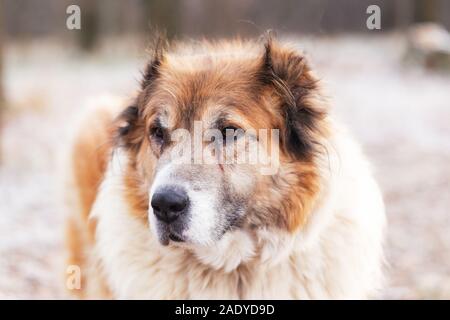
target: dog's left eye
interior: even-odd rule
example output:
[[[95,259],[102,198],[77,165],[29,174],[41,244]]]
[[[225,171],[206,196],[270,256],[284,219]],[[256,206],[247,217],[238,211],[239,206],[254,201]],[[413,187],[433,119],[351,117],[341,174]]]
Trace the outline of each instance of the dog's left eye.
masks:
[[[237,132],[235,132],[239,129],[233,126],[226,126],[228,127],[224,127],[221,131],[224,140],[224,142],[227,136],[234,137],[235,140],[237,137]]]

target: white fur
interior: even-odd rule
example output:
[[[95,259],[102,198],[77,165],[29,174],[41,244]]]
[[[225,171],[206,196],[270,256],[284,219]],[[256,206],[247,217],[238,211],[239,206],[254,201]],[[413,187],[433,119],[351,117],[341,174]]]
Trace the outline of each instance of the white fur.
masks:
[[[214,229],[217,225],[216,220],[216,212],[212,209],[216,206],[217,196],[217,191],[211,186],[202,189],[208,190],[207,193],[200,190],[196,191],[189,183],[182,179],[177,179],[177,172],[183,171],[183,166],[169,162],[160,169],[156,175],[149,193],[149,199],[152,199],[154,193],[160,188],[166,186],[180,186],[185,190],[190,201],[191,209],[196,214],[191,217],[186,230],[184,230],[182,235],[194,243],[206,245],[214,241],[211,237],[214,233]],[[155,226],[157,225],[156,217],[153,213],[151,205],[149,205],[149,220],[152,230],[156,234],[159,232]]]
[[[98,219],[96,254],[103,267],[106,278],[115,298],[153,298],[168,299],[201,298],[207,299],[230,298],[252,299],[257,298],[292,299],[343,298],[362,298],[371,297],[382,283],[382,243],[385,221],[384,208],[380,192],[372,176],[368,165],[359,148],[342,129],[336,129],[328,147],[329,157],[322,159],[322,189],[317,206],[304,227],[294,235],[273,228],[261,229],[252,234],[239,230],[227,233],[215,246],[199,246],[194,249],[171,245],[162,247],[153,233],[140,221],[130,215],[122,194],[123,182],[121,167],[125,166],[126,158],[118,152],[109,167],[92,212]]]

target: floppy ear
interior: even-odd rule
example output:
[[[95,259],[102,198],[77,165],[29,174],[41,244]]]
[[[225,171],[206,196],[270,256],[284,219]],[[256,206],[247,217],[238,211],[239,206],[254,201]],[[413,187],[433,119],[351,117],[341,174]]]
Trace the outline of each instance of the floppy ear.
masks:
[[[318,143],[317,139],[320,134],[320,122],[325,116],[325,110],[318,106],[310,98],[318,93],[317,80],[313,77],[304,57],[300,53],[293,49],[282,47],[270,37],[265,44],[265,49],[262,61],[262,79],[265,84],[272,86],[281,99],[282,103],[280,111],[283,115],[285,124],[282,130],[283,145],[286,151],[296,159],[308,159],[316,153]]]

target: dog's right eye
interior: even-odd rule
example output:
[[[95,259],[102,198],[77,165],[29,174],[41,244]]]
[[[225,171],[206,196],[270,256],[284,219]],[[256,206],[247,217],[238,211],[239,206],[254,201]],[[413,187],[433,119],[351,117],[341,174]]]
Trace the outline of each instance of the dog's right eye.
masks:
[[[227,136],[235,137],[234,138],[236,141],[236,132],[238,129],[237,127],[233,126],[227,126],[223,128],[222,127],[221,131],[224,141],[225,141]]]
[[[150,136],[152,139],[153,140],[159,144],[163,144],[165,136],[164,131],[164,129],[158,126],[157,126],[150,129]]]

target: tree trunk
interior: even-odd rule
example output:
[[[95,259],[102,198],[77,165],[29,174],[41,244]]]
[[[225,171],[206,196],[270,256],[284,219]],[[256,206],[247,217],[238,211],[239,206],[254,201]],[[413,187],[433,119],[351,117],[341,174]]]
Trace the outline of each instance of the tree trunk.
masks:
[[[97,1],[87,0],[83,0],[80,2],[81,18],[81,29],[79,35],[79,41],[80,47],[84,50],[89,51],[93,50],[97,43],[99,30],[99,18],[98,5]]]
[[[439,5],[438,1],[434,0],[415,0],[415,22],[435,22],[437,21],[438,9]]]

